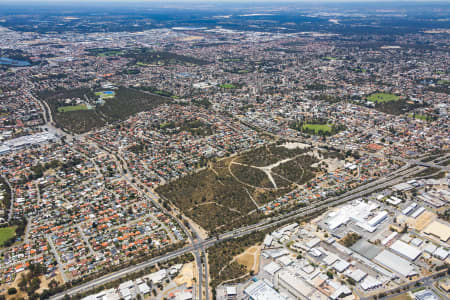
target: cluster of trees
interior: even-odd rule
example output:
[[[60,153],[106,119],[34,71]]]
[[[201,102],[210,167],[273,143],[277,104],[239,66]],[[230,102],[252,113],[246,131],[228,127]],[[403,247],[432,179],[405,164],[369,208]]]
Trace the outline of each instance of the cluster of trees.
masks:
[[[116,92],[116,96],[112,99],[107,100],[105,104],[102,106],[97,107],[98,112],[105,118],[107,122],[112,122],[125,119],[134,114],[144,111],[150,110],[162,104],[169,103],[168,99],[159,96],[146,93],[130,88],[120,87]]]
[[[43,90],[37,93],[37,96],[41,99],[45,100],[49,105],[52,111],[53,112],[57,112],[57,108],[62,106],[66,106],[65,99],[83,99],[86,97],[89,99],[95,99],[96,97],[92,90],[88,88],[78,88],[70,89],[62,88],[58,88],[54,90]]]
[[[159,124],[154,124],[154,128],[162,130],[165,134],[172,134],[184,131],[190,132],[192,135],[201,136],[208,136],[214,134],[213,125],[205,123],[197,119],[192,119],[190,120],[181,120],[178,122],[172,121],[167,123]]]
[[[37,97],[48,103],[57,127],[62,128],[75,133],[82,133],[90,130],[93,128],[105,125],[105,121],[99,116],[95,110],[85,110],[65,112],[59,112],[57,108],[68,105],[62,100],[69,99],[77,99],[75,98],[84,99],[86,98],[91,99],[95,99],[96,97],[92,90],[88,88],[79,88],[71,89],[59,88],[55,90],[44,90],[37,93]]]
[[[57,160],[53,160],[50,162],[43,164],[39,163],[36,165],[31,167],[32,172],[34,173],[30,174],[28,179],[29,181],[40,178],[43,176],[44,172],[50,169],[57,169],[68,170],[81,163],[82,161],[81,159],[77,157],[73,157],[68,161],[64,163],[61,162]]]
[[[26,274],[22,274],[22,275],[18,284],[19,289],[24,292],[28,295],[27,299],[45,299],[49,297],[43,297],[44,294],[40,295],[36,292],[40,287],[41,283],[40,276],[46,272],[46,267],[39,263],[29,265],[29,272]],[[11,296],[17,294],[18,290],[14,287],[12,287],[7,290],[7,294]],[[54,288],[58,286],[58,282],[55,280],[51,280],[48,285],[50,288]],[[7,298],[3,295],[0,295],[0,300],[4,300]]]
[[[232,164],[230,165],[233,175],[229,172],[228,168],[231,159],[214,162],[210,162],[210,168],[197,173],[188,175],[156,189],[158,193],[171,201],[186,215],[212,234],[227,231],[237,227],[254,223],[264,217],[259,211],[249,215],[247,214],[256,208],[249,195],[259,204],[264,204],[283,195],[292,189],[289,183],[276,175],[274,176],[275,182],[281,186],[276,190],[263,190],[253,188],[239,182],[233,176],[246,183],[258,187],[273,187],[266,174],[254,168]],[[309,149],[289,149],[276,144],[256,149],[241,155],[234,161],[249,165],[265,166],[281,160],[305,153]],[[308,181],[314,177],[315,170],[309,166],[316,161],[311,157],[302,155],[293,163],[289,162],[274,169],[294,181],[302,183]]]
[[[144,153],[146,149],[146,145],[145,144],[141,142],[131,146],[128,149],[128,151],[130,151],[136,154],[143,153]]]
[[[9,186],[3,177],[0,177],[0,191],[4,191],[5,192],[1,193],[0,194],[4,196],[2,203],[0,203],[0,208],[2,208],[5,212],[5,214],[8,214],[10,208],[11,202],[11,190]]]
[[[208,260],[210,268],[211,284],[212,289],[215,290],[218,285],[225,281],[237,278],[247,274],[247,269],[243,266],[237,263],[238,262],[231,263],[234,257],[244,252],[248,247],[262,242],[268,230],[265,231],[261,231],[242,237],[223,242],[208,249]]]
[[[31,77],[31,81],[36,82],[42,81],[44,80],[59,79],[63,79],[68,77],[68,75],[64,73],[59,73],[55,74],[48,74],[45,76],[35,77]]]
[[[171,97],[175,95],[172,92],[158,89],[158,88],[151,86],[143,86],[139,89],[146,91],[157,94],[161,96],[167,97]]]
[[[256,187],[271,188],[275,188],[271,182],[266,174],[262,171],[258,169],[247,166],[235,164],[231,164],[230,167],[231,170],[236,177],[243,182]]]
[[[270,165],[284,159],[289,158],[305,153],[309,151],[309,149],[304,149],[298,148],[290,149],[281,146],[277,144],[274,144],[261,147],[253,150],[243,154],[235,162],[261,167]]]
[[[140,63],[147,64],[160,64],[164,65],[179,64],[184,65],[188,64],[199,65],[204,65],[209,63],[204,60],[194,57],[176,54],[171,52],[165,51],[157,51],[153,49],[149,48],[138,48],[125,51],[121,56],[132,59],[132,64]]]
[[[210,108],[212,105],[212,104],[209,100],[205,99],[200,99],[202,100],[192,100],[192,104],[197,106],[204,107],[206,109]]]
[[[273,172],[282,176],[293,182],[295,182],[298,184],[303,184],[314,178],[316,169],[310,166],[318,161],[315,157],[308,155],[302,155],[286,163],[281,164],[273,169]]]
[[[439,218],[440,218],[448,222],[450,222],[450,209],[446,209],[445,211],[441,213],[439,211],[438,214]]]
[[[87,88],[65,89],[49,90],[45,90],[38,93],[38,97],[46,101],[49,105],[55,120],[57,126],[76,133],[82,133],[103,125],[128,118],[130,116],[139,112],[150,110],[162,104],[169,103],[169,99],[156,95],[152,95],[141,91],[130,88],[120,87],[116,92],[115,97],[106,101],[104,105],[95,107],[95,109],[63,112],[58,112],[58,107],[67,105],[61,100],[78,98],[83,99],[95,99],[96,97],[93,91]]]
[[[41,281],[39,277],[47,271],[46,267],[43,264],[37,263],[36,264],[32,264],[28,267],[29,271],[27,274],[22,274],[21,278],[18,284],[20,290],[26,292],[30,299],[39,299],[39,295],[36,294],[36,292],[40,287]],[[54,280],[52,280],[49,285],[49,287],[54,286],[56,287],[59,284]]]
[[[168,199],[186,215],[205,229],[212,233],[226,231],[240,226],[258,221],[262,217],[257,213],[246,215],[256,207],[247,194],[246,187],[241,184],[229,173],[228,168],[229,159],[211,163],[213,170],[208,169],[192,174],[183,177],[166,185],[157,188],[157,193]],[[251,188],[247,188],[251,194],[254,192]]]
[[[223,70],[223,71],[235,74],[251,73],[255,71],[255,66],[252,64],[242,64],[241,66],[237,67],[225,67]]]
[[[339,241],[341,244],[347,247],[350,247],[356,243],[361,237],[360,235],[354,232],[350,232],[343,238]]]
[[[432,91],[436,93],[441,93],[450,94],[450,84],[446,83],[448,84],[440,84],[433,86],[428,86],[427,89],[428,91]]]
[[[428,106],[424,103],[420,103],[411,101],[407,99],[400,99],[396,101],[381,102],[377,102],[375,105],[375,109],[382,112],[393,115],[398,115],[403,114],[412,110]]]
[[[318,91],[326,90],[328,87],[329,86],[316,82],[311,84],[306,85],[306,87],[305,88],[309,90],[320,90]]]

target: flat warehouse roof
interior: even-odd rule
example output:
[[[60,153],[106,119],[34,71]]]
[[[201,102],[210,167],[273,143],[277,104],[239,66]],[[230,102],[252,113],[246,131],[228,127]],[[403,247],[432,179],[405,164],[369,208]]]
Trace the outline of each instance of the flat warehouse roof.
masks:
[[[413,275],[417,273],[415,269],[411,263],[405,259],[393,253],[388,250],[384,250],[374,258],[375,261],[385,266],[395,272],[405,277]]]
[[[412,260],[414,260],[419,256],[421,255],[422,251],[416,247],[410,245],[400,240],[398,240],[392,244],[390,248],[396,252]]]
[[[429,225],[425,228],[424,233],[433,235],[439,238],[442,242],[447,242],[450,237],[450,226],[447,225],[436,221],[435,221]]]

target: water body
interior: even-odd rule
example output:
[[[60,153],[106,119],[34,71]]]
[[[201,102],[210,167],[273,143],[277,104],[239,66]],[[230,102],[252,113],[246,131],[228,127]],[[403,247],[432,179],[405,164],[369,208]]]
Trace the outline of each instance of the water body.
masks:
[[[27,61],[19,60],[17,60],[5,57],[0,57],[0,65],[5,65],[17,67],[23,67],[32,65]]]

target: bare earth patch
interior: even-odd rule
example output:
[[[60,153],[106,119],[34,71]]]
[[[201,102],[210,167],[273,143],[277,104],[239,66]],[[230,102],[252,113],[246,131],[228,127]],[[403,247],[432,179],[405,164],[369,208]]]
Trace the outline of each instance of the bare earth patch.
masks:
[[[415,219],[411,218],[408,218],[407,221],[408,226],[413,227],[416,231],[421,231],[436,218],[436,215],[432,212],[428,211],[424,211],[420,216]]]
[[[186,285],[188,288],[193,286],[194,270],[194,261],[190,263],[184,264],[184,265],[179,274],[174,280],[177,285],[179,286]]]
[[[249,272],[252,271],[255,273],[257,273],[259,269],[260,257],[261,247],[259,246],[253,246],[249,248],[245,251],[245,252],[235,257],[234,259],[236,262],[245,266]]]

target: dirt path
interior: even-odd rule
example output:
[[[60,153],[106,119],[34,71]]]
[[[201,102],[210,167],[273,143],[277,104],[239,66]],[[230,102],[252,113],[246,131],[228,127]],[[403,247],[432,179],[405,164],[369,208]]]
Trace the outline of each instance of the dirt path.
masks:
[[[190,211],[197,207],[205,205],[214,204],[221,207],[237,213],[241,214],[241,212],[233,208],[224,206],[224,205],[218,203],[213,201],[208,201],[210,202],[206,202],[198,204],[197,204],[189,209],[189,211]]]
[[[272,172],[272,169],[277,167],[280,165],[296,159],[298,157],[299,157],[306,154],[304,153],[296,155],[293,157],[284,159],[270,165],[261,167],[250,165],[239,163],[234,161],[234,159],[229,163],[228,168],[230,173],[239,183],[255,188],[259,188],[269,190],[275,190],[279,189],[272,175],[276,175],[285,180],[291,183],[296,183],[294,184],[299,185],[295,182],[293,182],[280,175],[276,173]],[[256,187],[247,183],[243,182],[236,177],[231,170],[231,164],[234,164],[257,169],[263,172],[264,172],[271,182],[273,186],[273,188]],[[302,174],[300,178],[302,178],[304,174],[304,167],[300,166],[302,170]]]
[[[254,199],[250,193],[247,188],[245,189],[249,197],[255,205],[258,210],[259,206],[258,204]]]
[[[247,273],[239,277],[231,279],[221,282],[222,284],[249,276],[251,272],[256,273],[259,271],[259,261],[261,249],[261,245],[255,245],[248,248],[242,253],[236,256],[226,265],[219,271],[219,274],[234,262],[244,265],[247,269]]]
[[[241,184],[244,185],[257,189],[261,189],[270,191],[271,190],[276,190],[276,188],[259,187],[246,183],[242,181],[238,178],[234,174],[231,170],[231,164],[235,164],[244,166],[256,168],[257,170],[257,167],[247,165],[235,162],[234,163],[234,160],[228,164],[228,170],[230,174],[231,174],[233,178]]]

